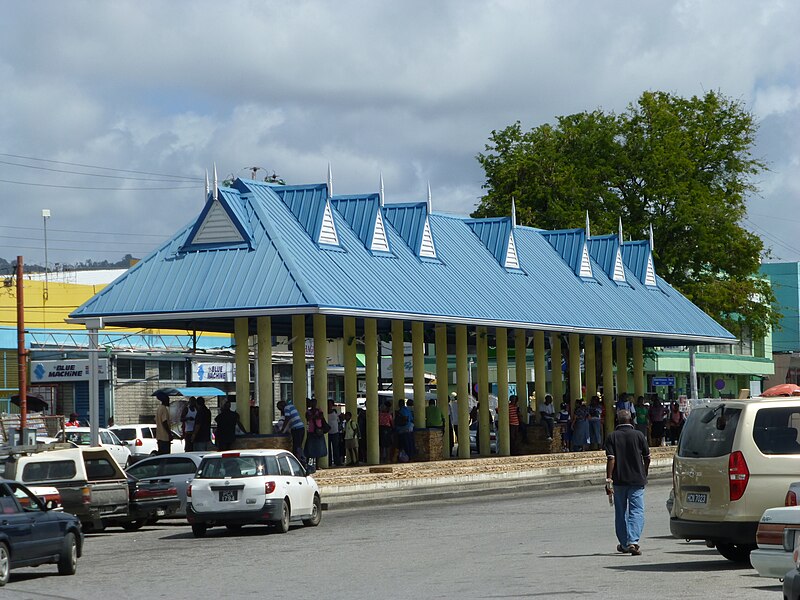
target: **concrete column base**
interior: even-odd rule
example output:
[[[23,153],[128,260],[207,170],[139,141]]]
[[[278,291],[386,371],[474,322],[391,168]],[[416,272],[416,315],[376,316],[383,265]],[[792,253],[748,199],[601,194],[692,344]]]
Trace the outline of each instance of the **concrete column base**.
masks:
[[[280,449],[290,451],[292,450],[291,443],[291,436],[288,434],[270,434],[266,435],[237,436],[232,448],[240,450],[267,449]]]
[[[421,461],[426,462],[430,461],[441,460],[443,453],[443,435],[441,430],[437,429],[418,429],[414,431],[417,454],[414,461]]]
[[[546,431],[545,427],[541,424],[536,424],[527,426],[527,441],[522,441],[521,436],[518,443],[519,449],[521,454],[543,454],[558,453],[562,452],[562,439],[561,428],[556,424],[554,425],[553,436],[552,440],[547,440]]]

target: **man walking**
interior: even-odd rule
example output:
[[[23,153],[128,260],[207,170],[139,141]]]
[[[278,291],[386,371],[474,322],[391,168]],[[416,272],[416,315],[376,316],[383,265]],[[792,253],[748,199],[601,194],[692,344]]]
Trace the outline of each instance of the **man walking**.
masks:
[[[617,551],[641,556],[640,538],[644,524],[644,493],[650,462],[649,446],[644,435],[633,427],[631,411],[624,409],[617,412],[618,426],[606,439],[605,448],[607,456],[606,483],[606,492],[613,495],[615,507],[615,529],[618,542]]]
[[[156,414],[156,437],[158,450],[157,451],[158,455],[169,454],[171,449],[171,441],[172,437],[170,423],[169,408],[170,400],[168,394],[157,390],[156,397],[161,403],[157,409]]]

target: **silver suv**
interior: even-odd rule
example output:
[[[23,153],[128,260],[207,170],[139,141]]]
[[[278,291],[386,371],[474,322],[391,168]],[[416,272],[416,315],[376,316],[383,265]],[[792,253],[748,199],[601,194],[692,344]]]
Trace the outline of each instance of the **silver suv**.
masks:
[[[766,509],[783,505],[786,491],[800,472],[800,398],[759,398],[744,400],[729,400],[716,402],[693,409],[684,427],[673,463],[674,502],[671,513],[670,530],[675,538],[704,540],[726,558],[736,562],[749,562],[749,554],[756,546],[756,532],[761,516]]]

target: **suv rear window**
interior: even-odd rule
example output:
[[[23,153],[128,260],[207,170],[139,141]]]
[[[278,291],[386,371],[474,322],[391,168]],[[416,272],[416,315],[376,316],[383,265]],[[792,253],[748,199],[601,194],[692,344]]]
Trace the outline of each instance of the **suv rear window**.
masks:
[[[117,471],[108,459],[102,458],[84,458],[87,477],[89,480],[112,479],[117,478]]]
[[[722,411],[719,406],[713,407],[702,406],[692,410],[681,433],[677,455],[681,457],[696,458],[710,458],[724,456],[731,453],[733,443],[742,409],[726,408]],[[724,429],[717,428],[722,422],[724,419]],[[710,420],[705,424],[703,417]],[[715,415],[708,414],[716,410]]]
[[[798,432],[800,428],[800,406],[794,407],[761,408],[756,414],[753,430],[753,438],[760,451],[764,454],[774,455],[800,454],[800,444]]]
[[[261,456],[219,457],[204,458],[200,465],[196,477],[202,479],[242,478],[267,475],[273,473],[267,473]]]
[[[124,429],[115,429],[114,431],[117,436],[120,440],[127,441],[131,441],[136,439],[136,428],[126,428]]]

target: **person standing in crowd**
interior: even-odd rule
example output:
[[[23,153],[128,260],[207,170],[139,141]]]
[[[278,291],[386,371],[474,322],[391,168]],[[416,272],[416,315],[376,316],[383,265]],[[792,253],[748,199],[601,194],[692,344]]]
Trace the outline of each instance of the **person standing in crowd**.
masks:
[[[441,410],[438,406],[435,399],[431,398],[428,402],[428,406],[426,408],[426,426],[429,428],[435,428],[444,431],[444,418]]]
[[[330,427],[328,434],[330,462],[331,466],[342,466],[342,455],[341,446],[342,438],[340,434],[339,423],[339,414],[333,401],[329,399],[328,404],[328,412],[327,421]]]
[[[621,409],[617,413],[618,427],[606,438],[605,449],[607,456],[606,479],[606,493],[613,494],[615,510],[615,532],[618,540],[617,551],[634,555],[642,555],[639,543],[644,525],[644,489],[646,485],[650,461],[650,453],[648,444],[644,435],[633,427],[631,412]]]
[[[389,459],[389,454],[392,443],[392,437],[393,419],[391,411],[391,402],[387,400],[381,407],[379,414],[379,435],[380,457],[381,462],[387,462]]]
[[[680,409],[678,402],[672,402],[670,413],[669,412],[668,424],[670,440],[670,445],[677,445],[684,422],[684,416]]]
[[[198,397],[196,401],[197,405],[197,414],[194,428],[193,445],[194,451],[206,451],[210,449],[211,441],[211,411],[206,406],[204,398]]]
[[[65,423],[65,427],[80,427],[81,425],[78,414],[74,412],[70,414],[69,419]]]
[[[638,396],[635,408],[635,429],[642,432],[646,439],[648,439],[648,408],[645,404],[643,396]]]
[[[155,395],[160,402],[156,412],[156,428],[157,452],[160,455],[169,454],[172,436],[170,425],[169,408],[170,400],[168,395],[164,392],[158,391]]]
[[[581,451],[585,450],[589,437],[589,410],[582,397],[575,400],[575,408],[572,420],[573,429],[572,442],[572,451]]]
[[[232,450],[235,440],[237,425],[243,432],[244,430],[241,424],[240,417],[238,412],[231,410],[231,402],[226,400],[215,420],[217,424],[216,435],[216,446],[219,451]]]
[[[458,422],[459,420],[458,415],[457,396],[456,392],[451,392],[448,402],[449,424],[449,444],[450,456],[452,456],[455,443],[456,432],[458,427]]]
[[[511,395],[509,398],[508,416],[509,414],[509,433],[510,451],[511,455],[516,455],[519,453],[518,442],[520,423],[520,416],[518,404],[518,395]]]
[[[562,443],[562,451],[567,452],[570,450],[572,437],[571,434],[571,418],[569,410],[569,404],[566,402],[561,402],[561,409],[557,417],[558,423],[561,429]]]
[[[602,443],[602,409],[598,395],[593,395],[588,408],[589,441],[591,450],[596,450],[600,448]]]
[[[394,421],[398,438],[398,446],[399,450],[398,459],[402,461],[408,461],[411,457],[410,451],[413,440],[413,412],[406,403],[405,399],[398,399],[398,407]],[[413,405],[413,401],[409,400],[408,402]]]
[[[664,414],[664,407],[660,399],[658,397],[654,398],[649,410],[649,419],[651,426],[651,443],[655,446],[661,446],[663,442],[665,433]]]
[[[315,398],[307,399],[306,421],[308,426],[305,448],[305,453],[308,463],[308,470],[310,474],[316,472],[317,459],[327,456],[327,449],[325,439],[324,428],[325,418],[323,413],[317,406],[317,402]]]
[[[359,428],[359,438],[358,445],[360,461],[366,463],[367,461],[366,437],[367,425],[367,414],[365,408],[358,408],[356,418],[357,424]]]
[[[287,403],[281,399],[276,405],[279,411],[283,414],[284,420],[283,426],[281,433],[290,432],[292,440],[292,452],[301,462],[305,463],[306,461],[303,449],[303,444],[305,437],[305,426],[301,417],[294,404]]]
[[[189,398],[187,406],[184,409],[181,416],[182,428],[184,439],[184,448],[185,452],[193,452],[193,440],[197,414],[197,403],[196,398],[193,396]]]
[[[360,436],[357,422],[352,417],[351,412],[346,412],[344,424],[344,437],[346,454],[345,463],[346,466],[359,466],[359,453],[358,449]]]
[[[548,441],[551,441],[553,436],[553,431],[555,419],[555,413],[552,396],[550,394],[546,394],[543,402],[539,406],[539,411],[542,422],[545,428],[546,436]]]

